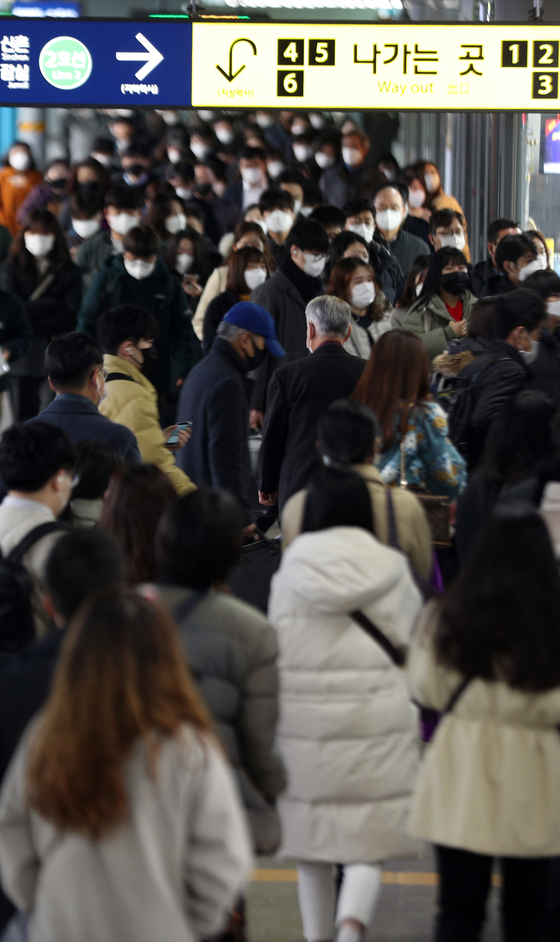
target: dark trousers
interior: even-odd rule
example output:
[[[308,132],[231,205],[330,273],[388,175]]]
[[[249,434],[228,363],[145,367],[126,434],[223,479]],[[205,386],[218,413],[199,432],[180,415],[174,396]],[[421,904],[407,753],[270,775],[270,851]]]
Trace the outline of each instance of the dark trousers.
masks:
[[[435,846],[440,882],[435,937],[436,942],[479,942],[486,913],[486,903],[490,887],[493,857],[442,846]],[[503,936],[505,942],[539,942],[543,926],[551,862],[551,858],[507,858],[501,858],[502,884],[501,901]]]

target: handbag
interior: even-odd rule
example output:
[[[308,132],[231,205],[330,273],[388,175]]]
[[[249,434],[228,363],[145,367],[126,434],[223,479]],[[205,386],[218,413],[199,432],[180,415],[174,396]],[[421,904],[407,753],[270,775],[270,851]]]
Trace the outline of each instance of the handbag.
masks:
[[[400,444],[400,476],[399,487],[408,488],[413,491],[422,504],[428,520],[432,538],[432,545],[438,547],[447,547],[451,546],[450,521],[450,502],[448,496],[440,495],[433,495],[416,488],[409,488],[406,476],[406,460],[404,435]]]
[[[226,581],[233,595],[246,602],[258,608],[266,614],[272,577],[279,567],[281,559],[281,551],[280,538],[271,540],[261,531],[257,529],[260,540],[243,547],[240,561],[236,565],[227,577]]]

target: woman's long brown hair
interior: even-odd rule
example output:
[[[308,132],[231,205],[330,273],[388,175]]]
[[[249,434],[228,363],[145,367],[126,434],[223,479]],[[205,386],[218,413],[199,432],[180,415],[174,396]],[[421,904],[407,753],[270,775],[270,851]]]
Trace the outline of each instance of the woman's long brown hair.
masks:
[[[28,776],[29,804],[59,829],[78,831],[96,839],[124,821],[128,813],[128,799],[123,773],[123,766],[138,739],[145,739],[152,761],[157,758],[157,735],[174,736],[181,723],[187,723],[204,732],[211,728],[210,720],[189,676],[173,622],[167,613],[144,598],[115,587],[101,591],[85,604],[68,630],[51,693],[31,749]]]
[[[346,257],[339,260],[334,266],[330,275],[329,284],[327,290],[327,294],[349,302],[349,286],[351,279],[358,268],[365,267],[375,277],[375,273],[373,267],[361,259],[350,257]],[[367,310],[368,316],[374,321],[380,320],[383,316],[384,312],[376,297]],[[380,291],[379,286],[375,280],[375,284],[376,294]]]
[[[383,432],[383,451],[389,447],[395,435],[394,422],[396,413],[400,411],[400,433],[405,434],[411,407],[430,398],[429,377],[429,359],[422,341],[409,331],[397,329],[382,334],[374,345],[362,376],[350,398],[360,402],[372,409],[379,421]]]

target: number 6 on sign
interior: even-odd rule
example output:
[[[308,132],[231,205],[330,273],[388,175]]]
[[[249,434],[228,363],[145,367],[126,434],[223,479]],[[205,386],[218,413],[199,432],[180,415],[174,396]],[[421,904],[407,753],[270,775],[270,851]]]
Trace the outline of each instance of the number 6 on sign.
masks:
[[[291,71],[279,70],[277,74],[277,97],[303,97],[304,91],[304,74],[303,70]]]
[[[552,72],[548,73],[542,72],[534,72],[533,77],[532,99],[558,99],[558,72]]]

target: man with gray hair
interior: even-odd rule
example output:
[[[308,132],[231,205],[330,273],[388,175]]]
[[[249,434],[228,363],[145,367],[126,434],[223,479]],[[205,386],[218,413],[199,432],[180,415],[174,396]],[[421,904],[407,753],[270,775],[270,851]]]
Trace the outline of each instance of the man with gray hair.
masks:
[[[285,351],[277,341],[274,322],[270,315],[262,306],[248,302],[239,302],[230,309],[219,324],[216,338],[208,355],[189,374],[182,390],[177,415],[177,422],[192,422],[192,433],[188,444],[178,452],[178,464],[197,485],[219,487],[235,495],[248,511],[251,501],[251,476],[248,443],[249,411],[246,374],[256,368],[268,352],[275,357],[285,356]]]
[[[363,372],[365,361],[346,352],[342,347],[351,334],[351,308],[344,300],[325,295],[314,299],[306,306],[307,334],[307,346],[311,355],[284,365],[273,373],[268,386],[262,445],[259,456],[259,499],[262,505],[271,506],[277,503],[281,511],[287,499],[294,493],[306,486],[317,465],[316,433],[319,418],[330,403],[350,396]]]

